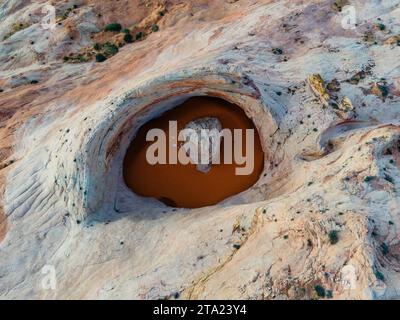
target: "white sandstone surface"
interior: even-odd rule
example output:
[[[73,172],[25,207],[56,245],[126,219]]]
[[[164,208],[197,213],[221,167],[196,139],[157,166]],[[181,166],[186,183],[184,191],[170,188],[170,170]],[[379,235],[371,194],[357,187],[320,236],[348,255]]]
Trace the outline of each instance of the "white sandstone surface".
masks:
[[[219,299],[316,299],[315,286],[324,287],[327,299],[400,299],[400,58],[400,46],[396,43],[400,32],[400,9],[398,1],[354,0],[347,1],[356,8],[358,26],[353,29],[344,29],[341,23],[343,15],[333,7],[334,0],[143,1],[57,1],[1,0],[0,8],[0,299],[156,299],[160,298]],[[259,181],[250,189],[215,206],[191,210],[170,208],[155,200],[135,196],[123,183],[121,164],[128,145],[140,125],[190,96],[207,95],[223,98],[242,107],[258,128],[265,155],[265,170]],[[92,53],[95,42],[116,41],[122,36],[101,32],[105,24],[119,22],[134,35],[141,28],[148,31],[140,40],[118,47],[120,52],[97,64]],[[59,19],[54,29],[44,29],[41,23],[41,9],[44,4],[55,5]],[[56,282],[54,291],[43,286],[44,266],[54,267]],[[355,287],[345,286],[349,268],[354,271]],[[156,33],[149,31],[156,22],[159,29]]]

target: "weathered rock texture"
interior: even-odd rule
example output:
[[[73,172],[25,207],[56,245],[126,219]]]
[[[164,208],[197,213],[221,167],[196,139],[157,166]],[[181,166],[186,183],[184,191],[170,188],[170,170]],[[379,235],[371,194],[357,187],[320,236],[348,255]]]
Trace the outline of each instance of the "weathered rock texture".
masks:
[[[323,298],[346,299],[399,298],[400,282],[400,196],[400,97],[400,47],[396,37],[400,34],[400,9],[397,1],[347,1],[356,8],[358,27],[348,30],[341,27],[342,14],[333,0],[172,1],[51,1],[58,8],[56,29],[43,29],[41,8],[47,1],[2,0],[0,7],[0,298],[48,298],[121,299],[191,298],[298,299]],[[265,153],[265,173],[253,188],[216,206],[193,210],[171,209],[156,201],[135,196],[123,183],[121,166],[125,151],[139,125],[189,97],[207,95],[223,98],[242,107],[258,128]],[[132,34],[135,42],[124,44],[123,32],[103,32],[105,25],[117,21]],[[56,281],[55,291],[42,286],[44,266],[54,266]],[[345,286],[342,270],[354,269],[355,286]],[[101,63],[94,62],[96,54],[103,54],[107,60]],[[319,86],[319,90],[307,80],[313,75]]]
[[[192,162],[196,164],[197,170],[201,172],[206,173],[210,171],[214,162],[220,158],[220,145],[222,138],[221,132],[222,130],[222,126],[219,120],[216,118],[205,117],[207,118],[203,118],[197,119],[188,123],[185,127],[185,129],[193,130],[193,132],[187,132],[185,143],[183,145]]]

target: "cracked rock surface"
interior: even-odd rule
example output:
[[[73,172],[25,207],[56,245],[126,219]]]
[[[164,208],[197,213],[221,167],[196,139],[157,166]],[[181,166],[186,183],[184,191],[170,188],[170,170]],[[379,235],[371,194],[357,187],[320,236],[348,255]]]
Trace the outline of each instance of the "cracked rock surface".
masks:
[[[344,30],[337,1],[329,0],[149,1],[93,1],[89,0],[49,1],[2,0],[0,8],[0,299],[201,299],[400,299],[400,58],[400,9],[398,1],[347,1],[356,8],[358,27]],[[259,181],[250,189],[215,206],[191,210],[170,208],[157,201],[136,196],[124,185],[121,169],[125,153],[139,126],[192,96],[211,96],[221,98],[242,107],[257,127],[265,154],[265,169]],[[41,22],[43,5],[55,5],[56,25],[46,29]],[[49,266],[53,269],[57,286],[51,289],[42,284]],[[109,23],[121,23],[121,31],[103,31]]]

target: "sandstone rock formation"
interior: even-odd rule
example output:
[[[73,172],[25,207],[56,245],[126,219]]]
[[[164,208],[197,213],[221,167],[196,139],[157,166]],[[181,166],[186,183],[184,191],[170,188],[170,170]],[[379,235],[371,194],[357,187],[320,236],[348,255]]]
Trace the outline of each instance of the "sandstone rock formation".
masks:
[[[400,135],[399,58],[400,10],[398,1],[270,0],[123,1],[59,0],[48,1],[2,0],[0,8],[0,299],[181,299],[218,298],[259,299],[398,299],[400,287]],[[190,97],[205,95],[219,97],[242,107],[258,128],[265,154],[265,173],[252,188],[215,206],[191,210],[170,208],[157,201],[136,196],[123,183],[121,168],[125,151],[140,125]],[[355,8],[358,24],[352,28],[343,28],[343,7],[347,3]],[[55,26],[42,21],[48,5],[56,8]],[[55,286],[46,285],[49,276],[54,276]]]
[[[185,127],[185,129],[190,129],[195,131],[195,134],[187,134],[187,141],[183,146],[191,160],[196,164],[198,171],[205,173],[209,172],[211,170],[212,164],[220,155],[220,145],[221,137],[220,133],[222,129],[222,126],[219,120],[216,118],[205,117],[207,118],[202,118],[189,122]]]

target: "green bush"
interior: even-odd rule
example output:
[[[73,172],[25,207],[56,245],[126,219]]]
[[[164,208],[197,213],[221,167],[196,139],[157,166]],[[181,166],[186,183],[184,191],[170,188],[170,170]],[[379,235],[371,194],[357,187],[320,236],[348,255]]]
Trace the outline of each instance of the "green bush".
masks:
[[[107,42],[103,47],[103,53],[107,56],[112,56],[116,54],[119,50],[117,46],[109,42]]]
[[[379,30],[383,31],[387,28],[386,27],[385,25],[381,23],[377,23],[376,26]]]
[[[106,24],[105,31],[108,31],[117,32],[121,31],[122,27],[121,24],[117,23],[112,23],[107,25]]]
[[[100,54],[97,54],[95,58],[96,60],[96,62],[103,62],[107,59],[103,54],[99,53]]]
[[[385,180],[392,184],[396,183],[395,182],[393,178],[387,174],[385,174],[384,177]]]
[[[381,250],[383,254],[383,255],[387,255],[390,251],[389,247],[386,243],[382,243],[381,246]]]
[[[136,40],[138,40],[142,38],[143,37],[143,33],[142,32],[138,32],[138,34],[137,32],[135,38],[136,36]]]
[[[325,298],[326,294],[325,289],[320,285],[316,285],[314,288],[315,291],[318,297],[323,298]]]
[[[86,56],[82,54],[78,54],[77,59],[79,62],[87,62],[88,60],[87,56]]]
[[[375,269],[374,273],[377,279],[383,281],[384,281],[385,277],[384,279],[384,276],[380,271],[376,270]]]
[[[339,231],[333,230],[329,232],[329,235],[328,233],[330,243],[333,245],[337,243],[338,243],[339,239],[338,232]]]
[[[130,33],[127,33],[126,35],[125,33],[124,40],[126,43],[131,43],[133,42],[133,38],[131,34]]]
[[[160,30],[159,29],[158,25],[153,25],[151,28],[152,32],[156,32]]]
[[[364,182],[370,182],[376,178],[373,176],[367,176],[364,178]]]
[[[283,54],[283,50],[280,48],[273,48],[272,50],[272,54],[273,53],[277,55],[279,55]]]
[[[343,7],[344,7],[349,4],[348,1],[349,0],[335,0],[333,4],[331,6],[332,9],[337,12],[341,12]]]

